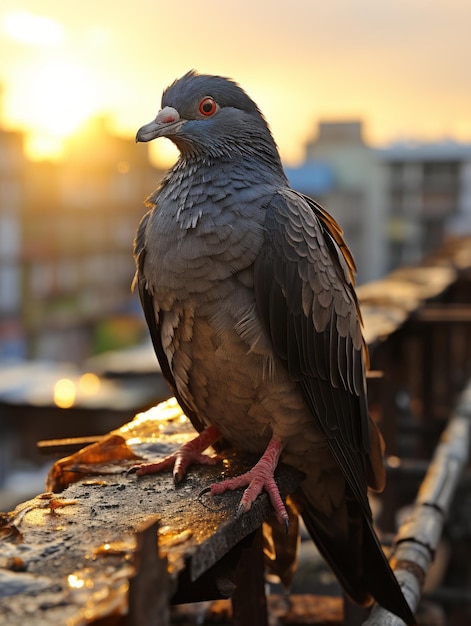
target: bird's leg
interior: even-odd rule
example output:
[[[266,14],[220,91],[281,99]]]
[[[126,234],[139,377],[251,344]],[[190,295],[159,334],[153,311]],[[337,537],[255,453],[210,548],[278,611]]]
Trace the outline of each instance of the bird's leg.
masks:
[[[213,465],[219,461],[219,457],[202,454],[202,452],[221,437],[220,430],[213,426],[209,426],[202,431],[199,435],[179,448],[176,452],[160,461],[156,462],[143,463],[132,467],[129,471],[134,472],[139,476],[147,474],[157,473],[173,466],[173,474],[174,482],[178,483],[183,479],[190,464]]]
[[[279,441],[273,438],[268,445],[263,455],[254,467],[247,472],[241,475],[224,481],[211,486],[210,491],[211,495],[218,495],[230,490],[235,490],[243,487],[247,487],[243,495],[238,508],[237,515],[239,516],[250,509],[252,504],[265,487],[277,516],[279,522],[287,526],[289,518],[274,478],[274,473],[278,463],[284,445]]]

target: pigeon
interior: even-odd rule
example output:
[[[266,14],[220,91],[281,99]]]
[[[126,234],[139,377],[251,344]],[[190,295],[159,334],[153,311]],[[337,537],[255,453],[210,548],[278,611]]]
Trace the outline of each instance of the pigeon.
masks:
[[[411,625],[416,621],[375,535],[367,488],[381,491],[385,484],[382,437],[368,413],[366,387],[367,350],[362,333],[361,315],[354,287],[355,264],[338,224],[316,201],[290,188],[273,136],[259,107],[235,81],[221,76],[200,74],[193,69],[163,91],[161,107],[154,120],[138,129],[136,142],[146,142],[165,136],[179,149],[179,158],[146,202],[150,209],[141,220],[134,242],[137,288],[160,367],[180,405],[200,434],[168,458],[136,467],[139,476],[172,467],[175,483],[183,479],[190,463],[216,464],[218,458],[202,453],[221,438],[237,450],[253,453],[260,459],[249,472],[211,486],[211,495],[244,488],[237,515],[242,515],[265,489],[281,524],[287,524],[289,516],[273,476],[279,460],[303,472],[304,479],[292,497],[308,531],[347,594],[361,606],[376,601]]]

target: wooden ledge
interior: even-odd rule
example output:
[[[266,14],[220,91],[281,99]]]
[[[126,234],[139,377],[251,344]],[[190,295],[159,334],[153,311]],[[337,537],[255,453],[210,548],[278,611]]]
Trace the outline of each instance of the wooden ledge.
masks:
[[[169,471],[156,475],[139,477],[125,472],[139,458],[164,456],[193,436],[194,431],[173,400],[139,415],[130,423],[77,453],[56,463],[50,472],[48,492],[20,505],[11,513],[0,514],[0,618],[11,626],[32,624],[42,626],[90,624],[99,619],[104,623],[124,624],[130,605],[137,616],[142,613],[142,602],[158,605],[158,596],[164,594],[167,607],[172,596],[180,602],[225,597],[235,590],[229,575],[237,559],[237,548],[271,516],[271,506],[265,493],[259,497],[250,511],[236,521],[235,516],[241,493],[235,492],[212,498],[200,492],[222,478],[242,473],[252,466],[253,458],[226,453],[220,465],[191,467],[186,480],[175,488]],[[281,465],[276,477],[283,497],[295,489],[300,481],[300,473]],[[161,571],[158,585],[155,576],[160,559],[164,559],[163,573],[168,572],[168,582]],[[154,590],[153,598],[140,592],[150,585]],[[197,583],[203,581],[203,598]],[[160,556],[157,551],[157,527]]]

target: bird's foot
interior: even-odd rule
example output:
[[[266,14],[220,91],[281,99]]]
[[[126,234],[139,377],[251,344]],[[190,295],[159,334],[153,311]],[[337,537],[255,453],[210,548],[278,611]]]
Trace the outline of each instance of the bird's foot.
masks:
[[[218,463],[220,459],[219,455],[211,456],[201,453],[221,437],[221,433],[215,426],[209,426],[202,431],[199,435],[179,448],[175,453],[157,462],[149,462],[136,465],[130,468],[129,473],[135,473],[139,476],[156,473],[167,469],[173,467],[173,477],[175,483],[179,483],[184,477],[190,464],[209,465],[214,465]]]
[[[225,480],[210,487],[210,492],[212,496],[222,494],[229,490],[234,490],[247,486],[240,502],[237,512],[238,517],[250,509],[257,496],[265,489],[268,494],[278,520],[282,524],[287,527],[289,520],[288,514],[283,502],[274,478],[274,472],[277,466],[283,447],[280,441],[272,439],[264,453],[255,466],[247,472],[239,476]]]

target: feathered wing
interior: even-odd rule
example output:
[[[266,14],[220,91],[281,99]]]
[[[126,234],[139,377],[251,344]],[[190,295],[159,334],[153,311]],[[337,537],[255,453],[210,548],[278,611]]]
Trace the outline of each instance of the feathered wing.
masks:
[[[365,359],[366,351],[361,330],[360,314],[353,284],[354,264],[349,252],[342,253],[342,249],[347,250],[341,238],[341,231],[332,218],[314,202],[291,190],[275,193],[267,210],[265,243],[255,263],[254,278],[256,305],[270,337],[275,351],[301,390],[312,415],[325,435],[332,453],[342,470],[349,486],[366,513],[370,511],[366,494],[367,480],[378,489],[382,489],[383,477],[380,468],[369,467],[368,458],[370,450],[370,423],[366,400],[365,373]]]
[[[381,458],[381,436],[368,414],[365,378],[366,349],[361,332],[361,317],[354,289],[354,262],[343,240],[341,228],[317,203],[287,188],[274,194],[267,209],[265,225],[265,243],[254,265],[254,284],[257,309],[272,342],[274,350],[296,382],[319,429],[325,434],[330,452],[336,463],[336,469],[330,468],[322,477],[325,490],[340,491],[339,510],[333,520],[323,509],[322,500],[317,493],[319,476],[310,480],[309,475],[295,498],[307,527],[322,553],[351,597],[361,604],[369,603],[372,596],[385,607],[399,614],[409,623],[414,623],[414,619],[383,553],[372,526],[372,517],[367,496],[367,486],[380,490],[384,487],[384,471]]]
[[[165,313],[161,310],[156,316],[156,309],[153,297],[147,287],[147,282],[144,273],[144,268],[146,252],[145,244],[147,223],[152,212],[151,209],[141,220],[134,242],[134,255],[137,267],[133,283],[133,287],[137,286],[140,299],[144,314],[149,330],[153,346],[163,375],[170,387],[175,397],[186,415],[190,420],[197,431],[201,432],[204,428],[204,424],[195,413],[185,402],[178,391],[172,371],[162,344],[161,333],[161,327]]]

